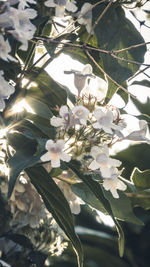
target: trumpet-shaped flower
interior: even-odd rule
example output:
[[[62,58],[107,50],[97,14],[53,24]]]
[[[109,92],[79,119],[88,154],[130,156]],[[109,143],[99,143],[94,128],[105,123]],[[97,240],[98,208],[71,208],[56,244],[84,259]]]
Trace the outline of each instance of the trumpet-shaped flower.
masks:
[[[45,3],[46,6],[49,7],[55,7],[55,15],[58,17],[62,17],[64,16],[65,8],[68,11],[72,12],[76,12],[77,10],[76,1],[72,0],[71,1],[65,0],[47,0]]]
[[[36,4],[36,1],[34,0],[19,0],[19,3],[18,8],[21,9],[25,9],[25,7],[29,7],[28,3],[32,4]]]
[[[127,187],[126,184],[125,184],[117,177],[121,174],[121,170],[120,172],[116,169],[118,168],[111,167],[110,170],[110,176],[104,179],[103,184],[103,186],[107,192],[109,189],[112,194],[114,198],[119,198],[119,194],[118,194],[117,190],[125,191]]]
[[[144,120],[140,120],[139,122],[139,126],[140,130],[131,132],[129,135],[122,139],[125,139],[135,141],[140,141],[144,142],[142,141],[149,143],[150,145],[150,141],[147,137],[146,139],[146,135],[148,128],[147,122]]]
[[[80,93],[84,88],[86,84],[86,81],[88,77],[92,77],[96,78],[92,75],[92,66],[90,64],[86,64],[83,69],[82,71],[72,70],[68,71],[64,71],[65,74],[74,74],[74,84],[78,91],[78,95],[80,95]]]
[[[57,117],[53,116],[50,120],[51,125],[55,127],[69,128],[73,126],[74,124],[74,119],[72,115],[71,111],[69,111],[67,106],[65,105],[61,107],[59,111],[59,115],[62,117]]]
[[[3,71],[0,71],[0,111],[3,111],[5,107],[5,104],[4,99],[5,99],[9,98],[11,94],[13,94],[15,90],[14,86],[11,85],[4,79],[3,74],[4,74]]]
[[[95,109],[94,115],[97,120],[97,122],[93,124],[93,127],[97,129],[103,129],[106,133],[113,134],[113,133],[112,129],[116,130],[120,130],[122,128],[117,125],[113,123],[113,113],[109,110],[108,109],[106,113],[101,110],[102,109],[97,109],[96,111]]]
[[[84,3],[82,7],[80,13],[79,11],[78,19],[78,23],[82,25],[85,25],[86,29],[88,33],[91,33],[92,25],[92,13],[91,9],[90,9],[92,5],[89,3]]]
[[[92,147],[91,151],[91,155],[94,159],[89,166],[89,169],[94,170],[100,170],[103,177],[109,177],[110,175],[110,168],[113,167],[119,167],[121,165],[121,161],[114,159],[110,158],[109,155],[109,150],[106,144],[102,148],[100,148],[96,146]]]
[[[81,124],[86,125],[88,119],[89,113],[90,113],[88,109],[83,106],[79,105],[81,106],[75,106],[72,110],[73,115],[77,123]]]
[[[47,161],[51,161],[51,164],[53,168],[61,167],[60,166],[60,160],[68,162],[71,160],[71,156],[64,152],[63,149],[64,151],[65,142],[62,140],[57,140],[55,144],[54,141],[50,139],[50,140],[47,141],[46,144],[45,148],[48,150],[41,158],[41,159],[43,162]]]

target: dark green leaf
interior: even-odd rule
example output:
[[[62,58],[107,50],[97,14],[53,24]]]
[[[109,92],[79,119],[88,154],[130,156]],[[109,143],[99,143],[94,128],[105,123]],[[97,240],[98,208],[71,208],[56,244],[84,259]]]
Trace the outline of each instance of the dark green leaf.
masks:
[[[107,190],[103,189],[105,197],[109,201],[113,214],[116,219],[122,220],[128,222],[139,224],[141,225],[142,223],[135,215],[132,208],[130,200],[122,191],[119,191],[119,199],[114,198],[111,193],[110,191],[105,191]]]
[[[81,245],[79,240],[74,230],[73,217],[71,213],[69,205],[67,201],[61,191],[47,172],[44,168],[40,166],[35,166],[37,167],[28,168],[26,171],[31,180],[31,181],[39,193],[42,197],[45,204],[47,208],[52,214],[55,219],[59,225],[71,241],[78,258],[78,266],[81,267],[83,266],[83,254]]]
[[[143,86],[150,87],[150,81],[149,81],[145,79],[140,81],[135,81],[130,85],[139,85]]]
[[[92,207],[106,214],[108,214],[106,210],[103,205],[93,193],[85,183],[77,183],[79,184],[75,184],[71,186],[72,191],[86,203]]]
[[[136,187],[137,187],[137,189],[141,190],[150,189],[150,169],[149,169],[142,171],[137,168],[134,168],[134,169],[131,175],[131,179]]]
[[[138,44],[144,43],[144,40],[133,24],[128,20],[125,16],[124,10],[115,2],[108,10],[96,26],[95,31],[97,38],[99,47],[104,49],[108,51],[113,51],[118,50]],[[115,59],[110,54],[100,53],[101,61],[98,63],[103,66],[105,72],[116,81],[121,84],[130,77],[139,69],[140,65],[132,64],[128,64],[128,62],[125,62],[120,59]],[[137,61],[143,63],[144,59],[144,55],[146,51],[146,46],[141,46],[136,48],[124,51],[117,54],[120,58],[124,58],[127,60]],[[106,7],[106,4],[102,4],[93,9],[93,24]],[[112,82],[109,80],[110,84],[109,89],[107,95],[107,99],[109,100],[115,92],[118,86],[112,86]]]
[[[23,135],[18,133],[18,134],[13,133],[14,136],[9,137],[9,141],[11,138],[10,144],[18,151],[14,154],[15,155],[8,160],[9,170],[10,168],[9,175],[9,180],[8,197],[12,196],[11,195],[16,182],[16,180],[21,171],[22,171],[26,168],[34,165],[39,161],[42,154],[35,156],[34,155],[35,151],[36,153],[37,145],[37,141],[33,139],[30,139]]]

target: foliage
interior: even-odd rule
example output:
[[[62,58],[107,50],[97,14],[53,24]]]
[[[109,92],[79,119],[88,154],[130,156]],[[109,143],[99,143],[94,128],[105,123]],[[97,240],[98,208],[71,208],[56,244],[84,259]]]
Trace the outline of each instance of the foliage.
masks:
[[[101,1],[62,1],[21,0],[11,1],[0,1],[0,159],[0,222],[0,250],[2,255],[0,265],[5,261],[12,266],[47,266],[88,266],[121,266],[126,267],[133,266],[148,267],[147,254],[145,262],[141,252],[142,248],[136,244],[135,250],[130,234],[136,241],[140,235],[142,242],[145,237],[149,220],[150,199],[149,139],[148,135],[149,115],[149,99],[143,104],[129,92],[129,84],[149,87],[150,81],[146,72],[150,65],[146,64],[144,60],[148,47],[140,33],[126,14],[131,13],[136,19],[136,8],[142,9],[147,15],[147,1],[115,1],[111,0]],[[66,78],[73,77],[71,89],[75,88],[77,93],[53,78],[53,73],[49,74],[46,67],[64,54],[85,64],[81,71],[69,66],[64,72]],[[112,98],[118,93],[126,105],[132,99],[140,113],[137,117],[139,124],[138,128],[129,130],[124,114],[128,114],[124,108],[120,109],[111,104]],[[98,211],[113,218],[114,225],[112,229],[95,221]],[[127,140],[131,142],[129,147],[112,156],[111,152],[115,145]],[[101,82],[95,93],[91,85],[92,81]],[[143,73],[144,77],[140,82],[138,78],[139,73]],[[140,256],[135,257],[137,248]],[[74,249],[77,261],[72,253]],[[142,25],[147,25],[145,20]]]

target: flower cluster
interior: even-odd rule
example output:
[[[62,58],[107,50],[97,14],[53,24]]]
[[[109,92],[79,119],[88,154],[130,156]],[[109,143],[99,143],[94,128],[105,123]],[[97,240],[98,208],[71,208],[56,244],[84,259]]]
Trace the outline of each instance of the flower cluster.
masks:
[[[79,96],[84,86],[83,84],[79,89],[80,84],[78,75],[88,78],[84,75],[92,75],[92,67],[86,66],[81,73],[71,70],[69,73],[74,73],[75,77],[74,82],[76,87],[79,91],[79,94],[77,98],[77,103],[71,108],[65,105],[60,107],[58,116],[53,116],[50,120],[51,125],[57,128],[57,133],[56,141],[48,140],[45,147],[47,151],[41,158],[42,161],[51,161],[51,167],[56,168],[61,166],[61,161],[69,162],[71,158],[75,159],[79,159],[82,164],[82,170],[86,172],[99,174],[103,181],[103,186],[106,190],[110,190],[114,198],[119,198],[118,190],[125,191],[127,187],[120,177],[122,170],[120,169],[122,162],[114,158],[110,157],[110,149],[116,141],[130,140],[150,143],[150,141],[146,136],[148,126],[146,121],[140,119],[139,124],[140,130],[135,131],[124,137],[123,130],[127,126],[118,109],[114,107],[106,105],[102,102],[98,102],[95,97],[89,95],[88,100],[86,96]],[[86,70],[88,70],[88,74],[86,74]],[[75,82],[77,78],[78,83]]]

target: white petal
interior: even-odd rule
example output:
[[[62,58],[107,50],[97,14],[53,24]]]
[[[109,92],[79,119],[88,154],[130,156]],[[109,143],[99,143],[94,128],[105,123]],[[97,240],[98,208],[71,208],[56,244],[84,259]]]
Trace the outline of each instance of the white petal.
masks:
[[[41,155],[41,159],[40,157],[41,161],[43,161],[44,162],[52,160],[51,159],[51,157],[49,152],[46,152],[42,157]]]
[[[122,162],[116,159],[109,158],[108,163],[109,161],[110,166],[112,166],[119,167],[122,163]]]
[[[119,198],[119,193],[118,195],[117,190],[113,189],[114,190],[110,190],[114,198]]]
[[[109,109],[106,113],[106,116],[109,117],[110,121],[113,121],[113,114]]]
[[[99,147],[95,146],[93,147],[92,148],[90,153],[95,159],[100,152],[101,154],[101,151]]]
[[[65,144],[64,140],[57,140],[56,144],[59,149],[59,151],[63,150]]]
[[[97,122],[93,124],[92,123],[93,128],[97,129],[101,129],[102,128],[98,122]]]
[[[68,114],[68,107],[66,105],[62,105],[64,106],[61,106],[59,113],[61,117],[64,117],[67,112]]]
[[[75,4],[69,1],[68,3],[67,1],[66,8],[67,10],[72,12],[76,12],[78,8],[77,7]]]
[[[60,156],[60,159],[66,162],[69,162],[71,160],[71,156],[64,152],[62,152]]]
[[[92,74],[92,72],[93,70],[91,65],[90,64],[86,64],[83,70],[82,69],[82,74],[85,75]]]
[[[54,0],[47,0],[44,4],[45,6],[50,7],[56,7],[57,6],[54,2]]]
[[[60,159],[59,159],[55,161],[53,160],[51,160],[51,164],[53,168],[57,168],[60,167]]]
[[[148,126],[146,121],[144,120],[140,120],[139,123],[140,130],[144,130],[147,131]]]
[[[65,10],[65,6],[61,6],[57,5],[55,11],[55,16],[58,17],[63,17],[64,15]]]
[[[127,189],[127,185],[120,180],[118,178],[117,189],[124,191]]]
[[[110,168],[106,167],[108,168],[101,166],[100,169],[101,173],[104,178],[111,178],[111,172]]]
[[[104,131],[105,132],[110,134],[114,134],[113,133],[111,129],[111,128],[103,126],[101,127]]]
[[[50,139],[50,140],[47,141],[45,147],[49,152],[51,149],[54,145],[54,141]]]
[[[93,160],[89,166],[89,169],[94,170],[98,169],[99,167],[100,169],[100,165],[95,161],[97,160]]]
[[[100,109],[98,109],[94,111],[94,115],[97,120],[100,119],[100,118],[105,116],[105,113]]]
[[[50,119],[50,124],[55,127],[58,127],[63,126],[64,122],[63,124],[64,121],[63,118],[59,118],[54,116]]]

